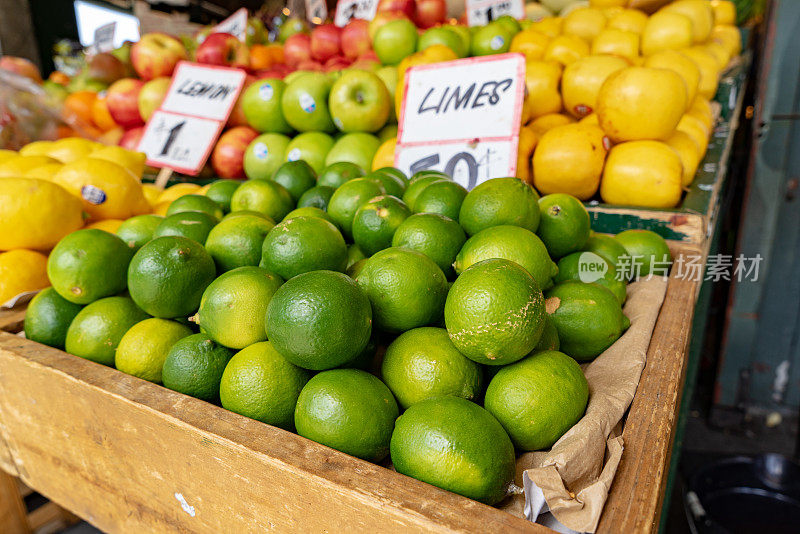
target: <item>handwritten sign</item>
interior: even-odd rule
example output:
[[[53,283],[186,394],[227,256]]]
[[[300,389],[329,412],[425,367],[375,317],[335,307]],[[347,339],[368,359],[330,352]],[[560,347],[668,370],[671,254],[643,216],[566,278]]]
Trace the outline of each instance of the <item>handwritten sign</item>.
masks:
[[[241,8],[213,28],[212,33],[227,33],[238,37],[241,41],[245,41],[246,37],[246,32],[248,17],[248,12],[246,8]]]
[[[325,0],[305,0],[306,16],[308,21],[314,24],[321,24],[328,18],[328,9]]]
[[[348,24],[354,18],[359,19],[372,20],[376,14],[379,0],[340,0],[337,4],[333,23],[337,26],[342,27]]]
[[[466,0],[466,9],[467,21],[469,26],[479,26],[484,25],[505,15],[509,15],[517,19],[521,19],[525,18],[524,0]]]
[[[525,60],[521,54],[502,54],[413,67],[406,72],[394,165],[410,175],[421,170],[432,169],[443,171],[467,189],[471,189],[483,181],[500,176],[513,176],[516,172],[517,154],[521,113],[524,96]]]
[[[209,156],[227,120],[243,87],[246,75],[242,69],[201,65],[183,61],[176,67],[167,94],[158,110],[154,112],[147,124],[138,149],[147,154],[147,163],[152,166],[169,168],[187,174],[195,175],[199,173]]]
[[[116,22],[111,22],[98,27],[94,30],[94,41],[93,46],[95,52],[107,52],[114,49],[114,40],[116,29]]]

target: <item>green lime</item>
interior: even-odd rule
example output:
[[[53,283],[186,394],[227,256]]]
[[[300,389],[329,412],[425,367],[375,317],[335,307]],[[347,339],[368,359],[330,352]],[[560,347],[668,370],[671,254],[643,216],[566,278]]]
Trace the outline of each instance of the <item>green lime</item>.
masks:
[[[222,209],[225,213],[230,212],[230,205],[232,196],[238,188],[243,183],[241,180],[225,179],[220,179],[211,183],[206,191],[205,195],[212,200],[214,200]]]
[[[444,181],[451,181],[451,179],[446,175],[437,171],[422,171],[427,174],[418,173],[412,176],[404,193],[402,199],[408,206],[413,207],[415,204],[417,197],[430,185],[435,182]]]
[[[541,219],[537,233],[544,243],[553,258],[560,258],[572,252],[582,250],[588,240],[590,232],[590,218],[586,209],[578,199],[568,194],[558,193],[544,196],[539,201]]]
[[[145,214],[132,217],[124,221],[117,229],[116,234],[121,239],[131,248],[136,251],[147,242],[152,239],[156,228],[164,218],[161,216],[150,214]]]
[[[518,449],[525,451],[548,449],[583,416],[588,402],[589,390],[587,381],[578,363],[567,355],[556,351],[544,351],[532,355],[520,361],[500,369],[487,387],[484,406],[502,425]]]
[[[376,374],[378,364],[376,364],[377,348],[377,343],[373,336],[364,349],[352,360],[342,365],[341,368],[349,368],[365,370]]]
[[[236,353],[228,363],[221,378],[220,389],[220,399],[223,407],[234,412],[268,424],[289,430],[294,429],[294,416],[296,404],[301,391],[311,376],[310,372],[294,365],[284,358],[272,345],[268,340],[250,345]]]
[[[165,360],[162,371],[162,381],[164,386],[175,391],[210,402],[216,402],[219,398],[220,383],[224,370],[232,355],[229,349],[215,342],[205,334],[199,333],[182,338],[171,347]]]
[[[380,195],[373,198],[359,207],[354,216],[352,226],[353,241],[363,250],[366,255],[371,256],[379,251],[390,247],[394,233],[406,218],[411,215],[410,210],[399,198],[389,195]]]
[[[342,161],[327,166],[319,175],[317,181],[317,186],[328,186],[337,189],[346,182],[353,179],[363,177],[366,173],[363,168],[354,163]]]
[[[359,246],[356,244],[352,244],[347,246],[347,258],[346,269],[348,269],[358,261],[366,259],[366,256]]]
[[[154,317],[165,318],[189,317],[197,310],[203,292],[216,276],[214,261],[202,246],[190,239],[176,236],[166,236],[152,240],[141,248],[131,261],[128,271],[128,286],[131,297],[140,307]]]
[[[267,336],[277,350],[291,362],[303,368],[314,370],[330,369],[351,361],[364,350],[370,338],[372,321],[372,313],[369,300],[362,290],[346,275],[331,271],[314,271],[299,275],[287,281],[275,294],[269,304],[267,312]]]
[[[548,310],[557,330],[561,346],[560,350],[574,358],[581,361],[593,359],[611,346],[630,325],[630,321],[623,313],[619,302],[612,292],[598,284],[567,281],[556,286],[547,292]]]
[[[117,369],[127,374],[156,383],[161,383],[163,365],[169,351],[174,344],[181,339],[194,333],[189,327],[171,320],[155,318],[149,318],[137,323],[128,330],[120,341],[116,351],[115,364]]]
[[[469,193],[462,203],[458,218],[459,222],[464,228],[468,235],[473,235],[486,228],[499,225],[512,225],[522,227],[532,232],[536,232],[540,222],[539,196],[533,188],[517,178],[495,178],[480,184]]]
[[[335,222],[327,212],[317,207],[307,206],[305,207],[299,207],[292,211],[284,217],[283,222],[293,218],[302,217],[315,217],[323,219],[335,225]]]
[[[272,180],[280,184],[288,190],[294,202],[297,202],[305,192],[316,185],[317,181],[316,173],[310,165],[303,160],[285,162],[280,166],[272,177]]]
[[[521,27],[519,22],[513,16],[509,15],[502,15],[495,20],[497,24],[499,24],[506,28],[506,29],[512,36],[521,31]]]
[[[448,278],[454,276],[453,264],[458,253],[466,241],[466,234],[458,223],[442,215],[427,213],[411,215],[398,227],[393,236],[391,245],[419,252],[431,258],[440,268]]]
[[[193,319],[208,336],[218,343],[232,349],[240,349],[257,342],[266,340],[266,312],[268,303],[283,281],[280,277],[260,267],[247,266],[237,268],[222,274],[208,286],[202,296],[198,312]]]
[[[383,187],[377,180],[366,178],[354,178],[339,187],[334,193],[329,202],[327,210],[347,238],[352,238],[352,227],[353,219],[358,208],[374,197],[385,194]]]
[[[558,263],[558,273],[554,280],[556,284],[569,280],[578,281],[586,283],[596,283],[606,288],[612,292],[621,304],[626,301],[626,282],[618,276],[615,267],[599,255],[592,252],[574,252],[562,258]]]
[[[389,248],[379,252],[368,259],[357,276],[357,283],[366,293],[372,305],[375,323],[378,328],[390,332],[402,332],[410,329],[435,323],[441,318],[448,289],[448,284],[443,272],[432,260],[423,254],[399,248]]]
[[[166,212],[167,217],[178,213],[189,212],[200,212],[205,213],[212,217],[218,222],[223,216],[223,211],[220,205],[207,196],[194,194],[189,194],[177,198],[170,204]]]
[[[382,364],[381,376],[396,398],[403,409],[428,398],[439,396],[453,396],[474,400],[481,394],[482,372],[480,365],[462,355],[453,344],[444,328],[424,327],[410,330],[400,335],[387,347]]]
[[[80,311],[82,306],[69,301],[60,296],[54,288],[50,287],[41,291],[32,299],[28,305],[24,321],[24,332],[27,339],[63,350],[69,325]]]
[[[444,314],[446,327],[451,339],[458,350],[473,361],[489,365],[504,365],[515,362],[528,354],[538,343],[544,327],[545,308],[542,293],[534,278],[520,265],[506,259],[488,259],[473,265],[462,273],[453,284],[447,296]]]
[[[268,221],[274,225],[275,221],[264,213],[252,210],[238,210],[230,212],[223,217],[223,220],[225,220],[241,216],[256,216],[260,218]]]
[[[284,221],[275,226],[263,240],[261,266],[287,280],[297,275],[311,271],[324,270],[343,271],[346,267],[347,249],[344,239],[339,231],[333,224],[322,218],[301,216]]]
[[[210,231],[204,246],[214,260],[218,272],[220,273],[244,266],[257,266],[261,258],[262,243],[267,234],[274,226],[272,222],[260,216],[246,214],[233,217],[227,217]]]
[[[131,247],[127,246],[124,241],[115,235],[98,229],[82,229],[71,233],[60,240],[48,257],[47,268],[48,277],[54,289],[65,299],[76,304],[87,304],[101,298],[119,293],[125,290],[127,283],[126,273],[134,251]]]
[[[236,191],[231,200],[231,211],[250,210],[261,212],[275,221],[279,221],[292,210],[294,206],[291,195],[287,189],[276,182],[269,180],[249,180],[242,184]]]
[[[647,230],[627,230],[614,237],[625,249],[630,258],[630,267],[625,269],[630,277],[640,276],[644,277],[650,274],[666,276],[672,261],[671,253],[665,239],[654,232]]]
[[[315,207],[324,210],[326,210],[331,197],[335,191],[334,187],[318,185],[307,190],[300,198],[297,203],[297,208],[310,207]]]
[[[299,395],[294,417],[297,433],[306,438],[354,456],[373,462],[380,461],[388,455],[390,442],[395,422],[399,414],[398,406],[390,390],[376,377],[364,371],[356,369],[335,369],[319,373],[309,380]]]
[[[413,405],[397,419],[390,445],[392,463],[398,472],[463,496],[491,505],[503,499],[515,474],[515,452],[512,442],[501,425],[489,412],[472,402],[458,397],[446,396],[427,399]]]
[[[584,250],[595,253],[605,259],[611,265],[615,266],[622,261],[626,261],[628,254],[624,246],[617,240],[613,237],[601,234],[592,233],[584,246]]]
[[[188,238],[200,244],[204,244],[211,230],[217,224],[217,220],[205,213],[199,212],[180,212],[169,216],[160,222],[153,234],[153,238],[168,236]]]
[[[544,315],[544,328],[540,340],[532,352],[534,353],[547,350],[560,350],[560,342],[555,324],[552,318],[547,314]]]
[[[545,289],[552,286],[552,277],[558,273],[558,267],[551,259],[542,240],[529,230],[518,226],[501,225],[487,228],[479,232],[468,239],[457,256],[454,265],[457,274],[461,273],[471,266],[481,261],[492,258],[498,258],[510,260],[525,268],[534,279],[539,287]]]
[[[406,189],[407,181],[401,171],[390,167],[386,167],[372,172],[367,176],[379,180],[388,194],[400,198],[402,197]]]
[[[415,173],[409,178],[409,185],[410,185],[423,178],[432,177],[436,177],[440,179],[451,179],[448,175],[443,172],[434,170],[426,169],[428,170],[422,170]]]
[[[422,190],[415,200],[413,207],[414,213],[435,213],[446,216],[454,220],[458,218],[461,206],[464,199],[468,194],[467,190],[457,183],[449,180],[432,182],[429,186]]]
[[[123,336],[132,326],[148,317],[130,298],[115,296],[100,299],[84,307],[76,316],[68,328],[65,343],[65,350],[70,353],[108,366],[114,366],[115,352],[119,343]]]

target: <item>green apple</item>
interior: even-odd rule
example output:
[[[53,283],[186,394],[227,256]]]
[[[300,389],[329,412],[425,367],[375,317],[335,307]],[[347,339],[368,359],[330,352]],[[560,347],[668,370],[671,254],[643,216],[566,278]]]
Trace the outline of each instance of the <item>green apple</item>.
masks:
[[[398,129],[397,124],[388,124],[380,130],[376,134],[381,142],[382,143],[390,139],[394,139],[397,137]]]
[[[281,106],[284,118],[295,129],[301,132],[310,131],[318,131],[333,132],[335,128],[328,109],[328,98],[332,83],[327,74],[319,72],[307,72],[296,77],[287,84],[281,99]]]
[[[359,132],[355,133],[348,133],[339,138],[329,152],[326,158],[326,165],[330,165],[334,163],[344,161],[353,163],[364,169],[371,169],[373,158],[381,143],[377,136],[368,133]]]
[[[497,18],[495,22],[504,26],[511,35],[512,37],[518,33],[521,29],[520,23],[514,17],[510,15],[504,15],[498,18]]]
[[[379,60],[385,65],[395,65],[399,64],[401,60],[415,52],[418,34],[416,27],[410,20],[404,18],[390,21],[385,24],[378,29],[373,40],[373,48]]]
[[[311,71],[297,70],[286,75],[283,79],[284,83],[288,85],[290,83],[297,78]]]
[[[375,132],[384,126],[390,114],[392,100],[389,92],[383,80],[374,73],[361,70],[342,71],[342,75],[332,86],[329,97],[330,112],[335,125],[344,132]]]
[[[325,159],[334,144],[334,139],[328,134],[321,132],[304,132],[293,138],[286,148],[286,161],[290,161],[305,160],[314,170],[318,175],[325,167]]]
[[[503,53],[507,52],[510,46],[512,35],[502,23],[492,22],[485,26],[481,27],[473,34],[471,46],[471,56],[483,56]]]
[[[417,51],[422,51],[431,46],[439,44],[449,47],[460,59],[466,57],[468,49],[465,45],[463,40],[455,31],[451,30],[446,26],[441,26],[428,29],[420,37],[417,46]]]
[[[280,43],[284,43],[288,38],[297,33],[307,33],[308,29],[304,21],[299,18],[291,17],[286,19],[280,27],[278,35],[278,39]]]
[[[397,67],[393,66],[386,66],[379,69],[376,73],[379,78],[383,81],[389,93],[391,105],[390,106],[390,113],[387,122],[396,124],[397,120],[394,102],[395,102],[395,95],[399,79]]]
[[[285,120],[281,107],[281,99],[286,87],[285,83],[281,79],[268,78],[254,82],[245,90],[241,102],[245,117],[249,125],[260,132],[290,133],[293,129]]]
[[[263,44],[267,42],[267,34],[266,29],[262,21],[256,17],[249,17],[247,22],[245,42],[248,47],[257,44]]]
[[[459,24],[455,25],[451,24],[448,24],[441,27],[457,34],[461,39],[465,49],[468,54],[470,49],[471,39],[472,34],[471,33],[469,27]]]
[[[265,133],[255,138],[248,146],[245,152],[244,159],[244,168],[246,176],[250,179],[270,179],[278,168],[285,162],[285,157],[286,149],[290,141],[289,137],[276,133]]]

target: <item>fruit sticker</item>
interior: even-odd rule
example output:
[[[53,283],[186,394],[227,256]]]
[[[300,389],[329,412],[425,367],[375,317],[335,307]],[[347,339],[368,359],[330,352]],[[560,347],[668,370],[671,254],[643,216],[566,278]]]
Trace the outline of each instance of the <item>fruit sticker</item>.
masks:
[[[271,84],[265,83],[259,88],[258,93],[259,91],[259,96],[262,100],[266,102],[271,100],[274,94],[274,90]]]
[[[299,101],[300,106],[303,111],[307,113],[313,113],[316,109],[316,101],[309,93],[305,93],[300,96]]]
[[[505,41],[502,36],[496,35],[498,36],[493,37],[490,42],[490,47],[494,50],[500,50],[503,46],[505,43]]]
[[[469,26],[483,26],[503,16],[509,15],[516,19],[524,19],[525,15],[524,0],[466,0],[466,9],[467,21]]]
[[[255,144],[253,148],[253,152],[256,158],[261,159],[266,159],[269,153],[268,148],[265,143],[260,142]]]
[[[88,202],[94,205],[98,205],[102,204],[106,201],[107,197],[106,193],[102,189],[90,184],[86,184],[81,189],[81,197]]]
[[[302,155],[301,151],[297,148],[293,148],[293,149],[289,151],[286,157],[287,157],[287,161],[296,161],[300,159]]]

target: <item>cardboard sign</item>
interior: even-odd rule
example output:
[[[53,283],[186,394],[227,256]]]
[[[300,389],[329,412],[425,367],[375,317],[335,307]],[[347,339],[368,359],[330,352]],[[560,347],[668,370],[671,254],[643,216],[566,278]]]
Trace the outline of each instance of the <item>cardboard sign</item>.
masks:
[[[340,0],[337,4],[334,18],[334,22],[336,26],[342,27],[346,25],[354,18],[367,20],[372,20],[376,14],[379,0]]]
[[[305,0],[306,15],[306,19],[313,24],[321,24],[328,18],[328,9],[325,0]]]
[[[116,29],[116,22],[110,22],[110,23],[97,27],[94,32],[94,41],[93,46],[95,52],[108,52],[114,49],[114,40]]]
[[[521,54],[501,54],[412,67],[406,72],[395,156],[395,166],[410,175],[421,170],[432,169],[444,172],[468,190],[491,178],[515,175],[521,114],[525,87],[525,59]]]
[[[484,25],[505,15],[510,15],[516,19],[521,19],[525,18],[524,0],[466,0],[466,9],[467,21],[469,26],[479,26]]]
[[[226,19],[213,28],[212,33],[228,33],[237,37],[242,41],[245,41],[248,16],[248,12],[246,8],[241,8]]]
[[[246,73],[241,69],[194,64],[183,60],[175,69],[168,92],[160,107],[147,122],[138,150],[147,154],[147,165],[169,168],[182,173],[195,175],[200,172],[211,152],[227,120],[243,87]]]

